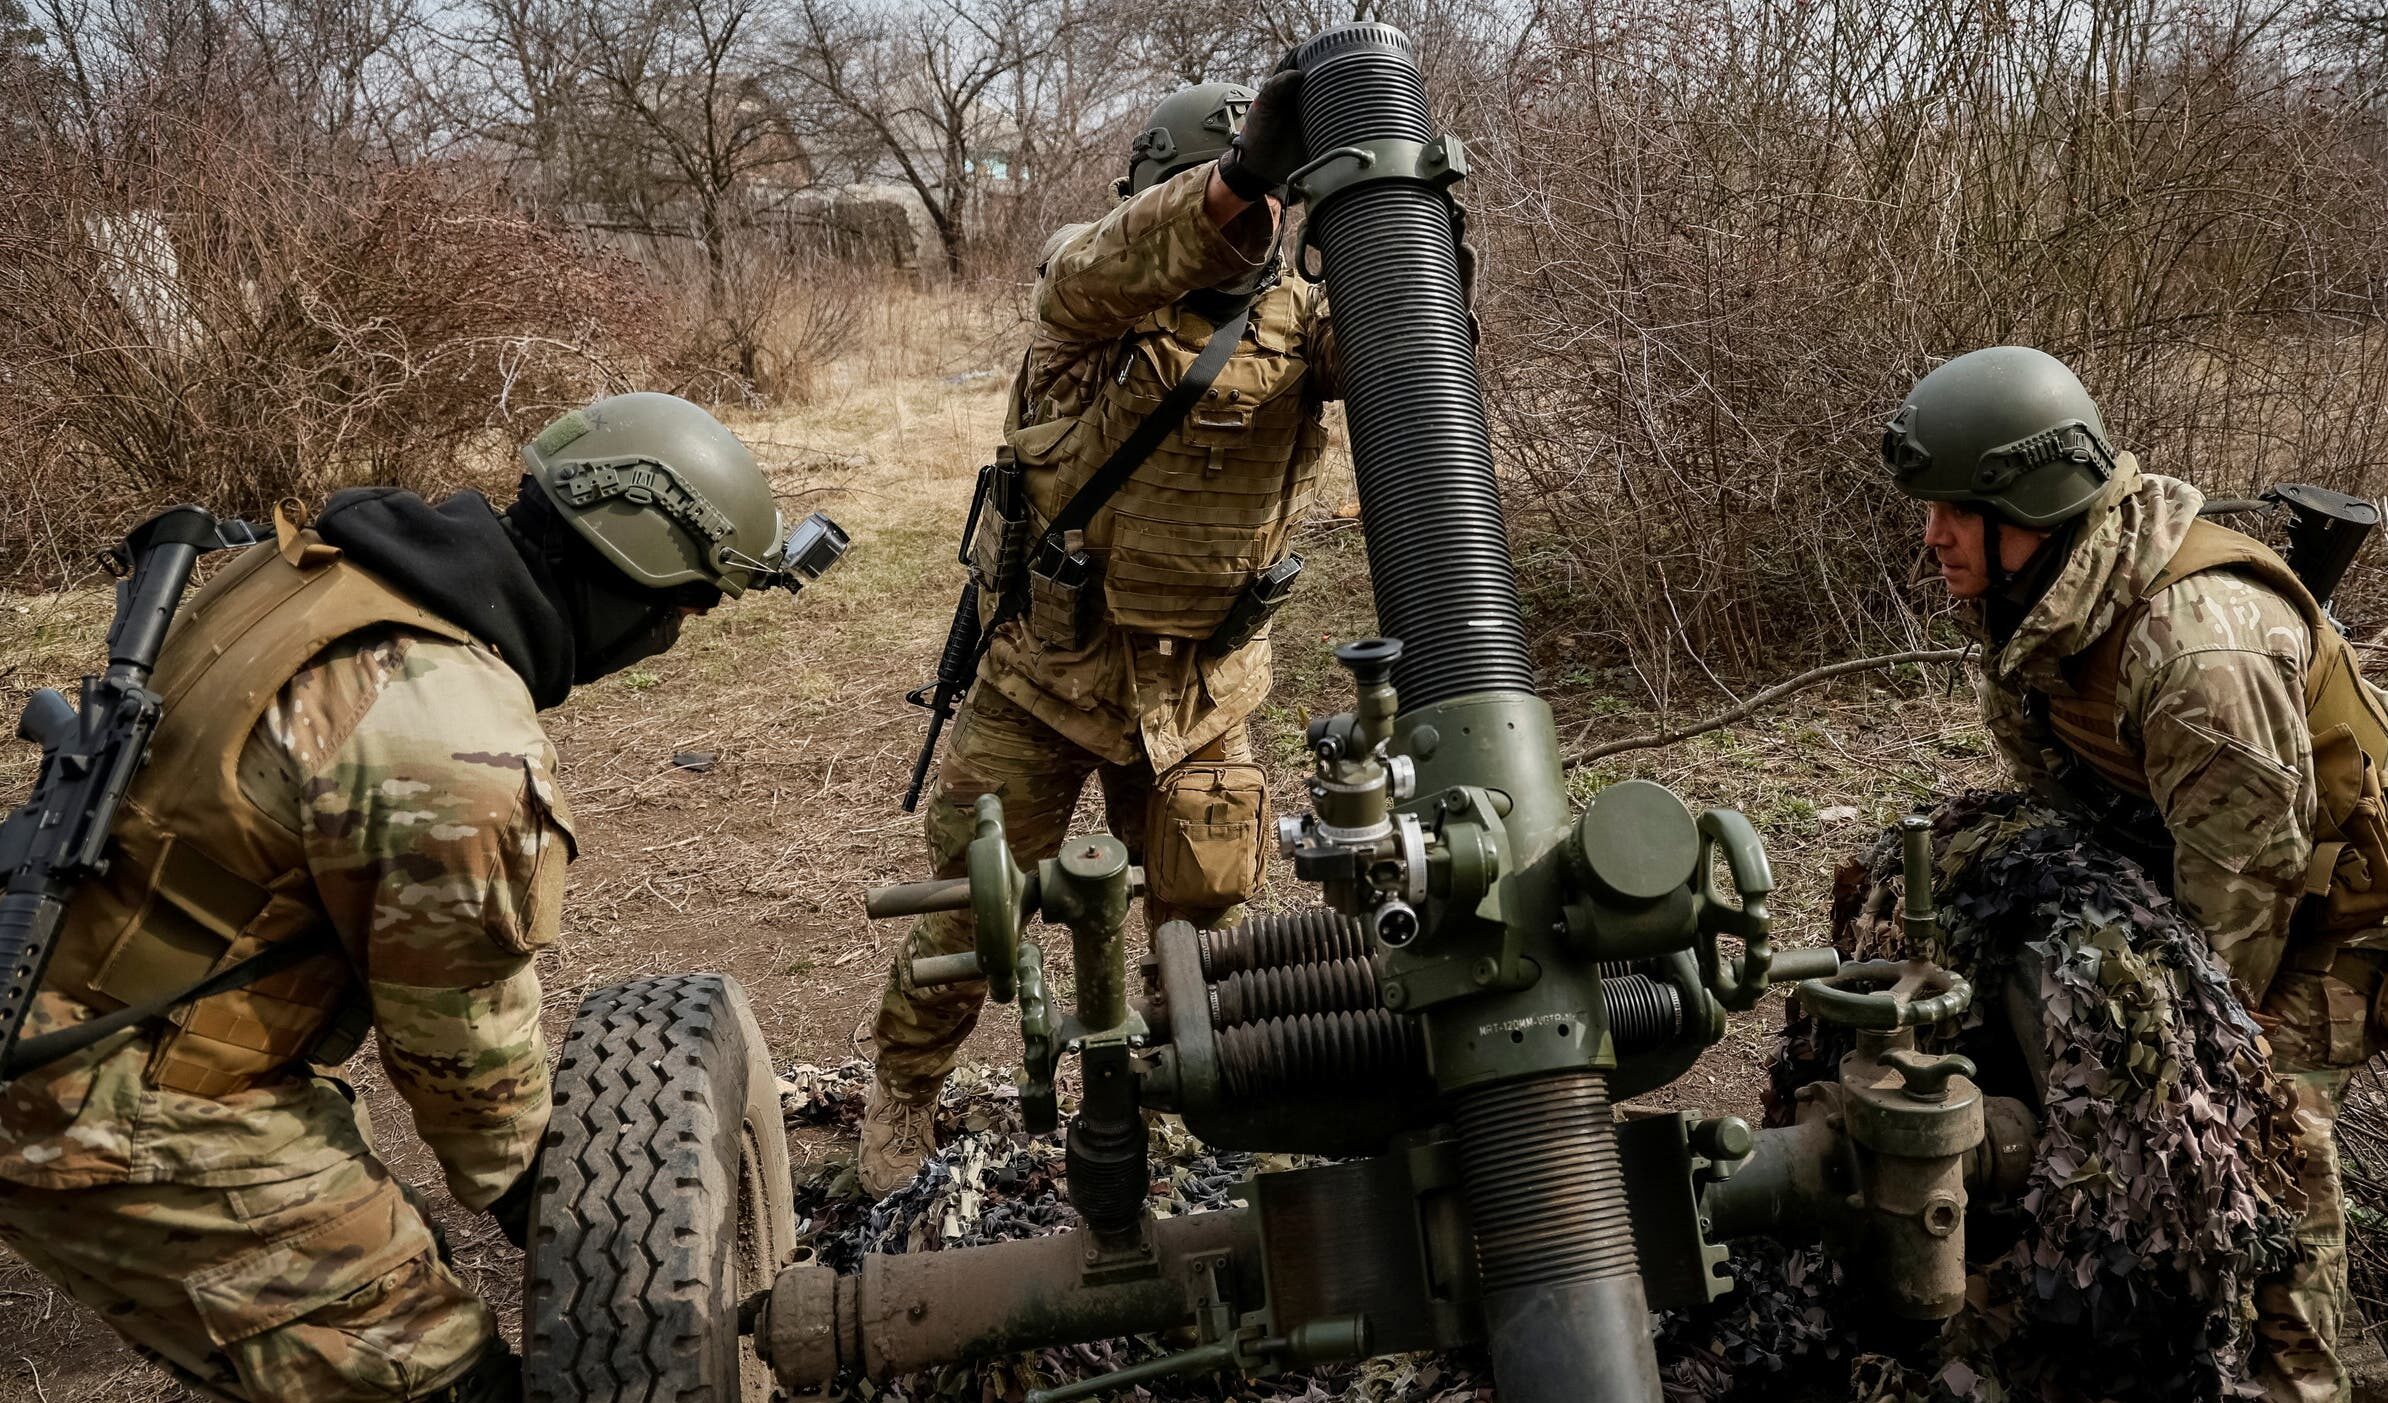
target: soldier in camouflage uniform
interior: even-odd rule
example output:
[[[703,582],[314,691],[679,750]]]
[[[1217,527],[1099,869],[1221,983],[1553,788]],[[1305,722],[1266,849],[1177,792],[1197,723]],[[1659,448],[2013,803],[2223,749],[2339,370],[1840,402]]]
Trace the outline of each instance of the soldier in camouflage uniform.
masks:
[[[501,514],[474,492],[434,505],[386,488],[340,493],[305,531],[277,512],[278,542],[251,548],[197,594],[176,620],[152,684],[166,702],[152,752],[112,831],[112,869],[77,891],[25,1031],[31,1037],[170,994],[281,940],[314,941],[322,954],[21,1075],[0,1094],[0,1238],[200,1395],[258,1403],[519,1397],[520,1375],[485,1306],[453,1272],[421,1207],[373,1152],[349,1087],[330,1073],[374,1029],[386,1071],[462,1205],[490,1212],[519,1247],[550,1098],[534,955],[554,939],[574,830],[537,712],[582,684],[671,646],[683,617],[771,578],[782,537],[769,486],[742,445],[700,408],[667,395],[623,395],[564,417],[528,447],[521,498]]]
[[[1905,493],[1930,504],[1925,539],[1953,596],[1980,602],[1985,645],[1981,702],[1999,752],[2024,782],[2097,813],[2120,842],[2136,848],[2223,960],[2269,1041],[2275,1070],[2297,1089],[2307,1211],[2298,1231],[2301,1263],[2257,1288],[2260,1383],[2271,1400],[2344,1400],[2350,1387],[2335,1351],[2347,1307],[2345,1228],[2332,1124],[2354,1069],[2381,1047],[2388,882],[2371,894],[2384,847],[2377,768],[2388,755],[2388,715],[2331,623],[2283,563],[2260,543],[2198,518],[2203,494],[2185,482],[2148,473],[2110,446],[2093,402],[2065,366],[2033,349],[2000,346],[1952,359],[1919,382],[1884,434],[1884,461]]]
[[[1038,534],[1186,373],[1214,329],[1252,296],[1249,325],[1210,390],[1088,524],[1082,545],[1096,565],[1100,606],[1079,637],[1032,613],[998,628],[964,705],[925,812],[927,844],[938,876],[960,875],[979,794],[1001,796],[1010,844],[1028,864],[1056,852],[1089,775],[1100,777],[1112,826],[1146,867],[1148,926],[1176,917],[1211,926],[1231,919],[1264,870],[1265,786],[1245,726],[1271,684],[1267,638],[1225,651],[1205,646],[1253,579],[1283,558],[1318,484],[1323,404],[1333,396],[1331,335],[1322,290],[1279,268],[1280,206],[1273,192],[1301,162],[1297,72],[1284,71],[1258,92],[1222,83],[1188,89],[1163,102],[1137,140],[1121,202],[1098,222],[1064,228],[1047,243],[1035,297],[1037,320],[1006,429]],[[859,1180],[876,1196],[909,1182],[932,1146],[935,1097],[986,995],[983,983],[920,990],[908,978],[911,959],[971,948],[974,930],[966,913],[923,917],[893,960],[874,1028],[877,1072],[863,1122]]]

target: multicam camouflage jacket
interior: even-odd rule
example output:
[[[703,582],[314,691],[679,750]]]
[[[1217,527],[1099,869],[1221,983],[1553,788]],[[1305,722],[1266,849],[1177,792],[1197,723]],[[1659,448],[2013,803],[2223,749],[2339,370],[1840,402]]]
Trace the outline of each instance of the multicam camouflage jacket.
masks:
[[[1325,436],[1322,405],[1335,397],[1333,341],[1323,290],[1290,272],[1255,302],[1244,337],[1207,395],[1089,524],[1085,545],[1103,573],[1106,608],[1085,647],[1070,650],[1041,642],[1016,620],[998,631],[980,675],[1079,747],[1122,765],[1143,756],[1159,771],[1243,721],[1268,691],[1270,654],[1266,637],[1223,657],[1203,657],[1199,647],[1251,576],[1282,555],[1315,494]],[[1252,271],[1270,255],[1268,223],[1255,210],[1223,230],[1205,213],[1206,163],[1140,192],[1095,222],[1062,230],[1048,243],[1035,296],[1036,322],[1007,436],[1023,468],[1033,508],[1048,520],[1183,374],[1214,329],[1184,298]]]
[[[2190,576],[2156,594],[2124,640],[2116,698],[2116,742],[2144,763],[2147,788],[2171,838],[2174,897],[2220,954],[2251,1001],[2261,1001],[2280,963],[2313,852],[2317,797],[2303,683],[2313,644],[2299,608],[2267,586],[2240,574],[2212,570]],[[2004,646],[1988,651],[1979,691],[1996,747],[2020,779],[2046,792],[2056,792],[2067,754],[2045,718],[2047,698],[2072,695],[2066,666],[2114,627],[2171,559],[2196,518],[2204,496],[2187,482],[2140,472],[2127,454],[2121,468],[2085,521],[2064,568]]]
[[[547,1119],[549,1088],[533,954],[555,937],[570,818],[551,784],[556,758],[521,679],[488,649],[387,628],[347,638],[319,655],[278,692],[239,756],[240,791],[263,812],[302,837],[315,894],[345,945],[356,995],[368,1001],[385,1068],[463,1205],[485,1208],[530,1164]],[[275,1079],[220,1097],[185,1095],[144,1079],[158,1036],[21,1077],[0,1096],[0,1178],[48,1189],[143,1181],[226,1187],[282,1182],[367,1152],[347,1087],[323,1075]],[[69,1025],[84,1012],[64,995],[46,989],[34,1002],[28,1036]]]

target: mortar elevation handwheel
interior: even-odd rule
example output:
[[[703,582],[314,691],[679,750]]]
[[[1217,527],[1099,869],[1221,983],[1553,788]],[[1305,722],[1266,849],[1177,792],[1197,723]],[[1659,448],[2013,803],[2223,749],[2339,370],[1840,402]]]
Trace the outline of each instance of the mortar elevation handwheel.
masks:
[[[1874,960],[1844,964],[1835,975],[1802,981],[1798,987],[1801,1001],[1814,1016],[1827,1022],[1858,1029],[1882,1030],[1926,1026],[1956,1017],[1970,1005],[1974,990],[1966,979],[1927,961]]]

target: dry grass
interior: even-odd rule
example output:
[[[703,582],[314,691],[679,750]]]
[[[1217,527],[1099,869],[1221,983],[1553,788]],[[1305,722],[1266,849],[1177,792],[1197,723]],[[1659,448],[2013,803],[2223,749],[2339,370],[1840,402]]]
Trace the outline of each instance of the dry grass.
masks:
[[[2388,1345],[2388,1083],[2377,1060],[2356,1074],[2339,1122],[2341,1151],[2348,1198],[2351,1290],[2370,1319],[2370,1333],[2376,1341]]]

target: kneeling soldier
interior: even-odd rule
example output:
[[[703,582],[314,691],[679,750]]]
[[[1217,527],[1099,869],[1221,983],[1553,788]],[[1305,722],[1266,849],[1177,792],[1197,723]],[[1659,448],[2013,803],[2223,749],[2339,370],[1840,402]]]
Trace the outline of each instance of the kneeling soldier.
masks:
[[[2335,628],[2289,568],[2261,543],[2198,517],[2204,496],[2188,483],[2148,473],[2110,445],[2093,401],[2065,365],[2034,349],[1999,346],[1955,358],[1919,381],[1883,436],[1883,461],[1903,493],[1930,505],[1924,537],[1953,596],[1978,602],[1985,645],[1982,703],[1997,748],[2021,780],[2099,813],[2122,845],[2139,851],[2221,958],[2270,1042],[2275,1069],[2297,1089],[2307,1211],[2298,1231],[2301,1261],[2257,1286],[2258,1374],[2267,1399],[2323,1402],[2350,1394],[2336,1351],[2348,1303],[2345,1228],[2333,1125],[2353,1070],[2380,1048],[2383,960],[2388,960],[2388,886],[2374,877],[2388,861],[2378,771],[2388,756],[2388,714]]]

